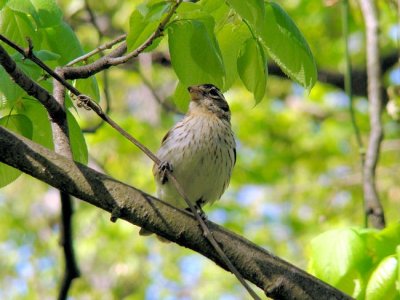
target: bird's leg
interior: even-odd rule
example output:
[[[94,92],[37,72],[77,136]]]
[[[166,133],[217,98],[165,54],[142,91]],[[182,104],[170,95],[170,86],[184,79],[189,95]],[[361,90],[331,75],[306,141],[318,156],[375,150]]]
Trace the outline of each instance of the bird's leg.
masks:
[[[205,221],[207,220],[207,216],[206,215],[202,208],[202,206],[204,203],[205,202],[201,199],[200,199],[195,203],[194,207],[196,211],[203,220]],[[193,213],[190,208],[189,206],[188,208],[184,209],[186,210],[192,213]]]
[[[165,184],[168,180],[168,173],[172,173],[173,171],[172,166],[168,161],[164,161],[162,162],[161,162],[158,168],[159,169],[160,177],[161,184]]]
[[[204,205],[204,201],[203,199],[199,199],[194,206],[197,212],[201,218],[205,221],[207,220],[207,217],[205,213],[202,208],[203,203]]]

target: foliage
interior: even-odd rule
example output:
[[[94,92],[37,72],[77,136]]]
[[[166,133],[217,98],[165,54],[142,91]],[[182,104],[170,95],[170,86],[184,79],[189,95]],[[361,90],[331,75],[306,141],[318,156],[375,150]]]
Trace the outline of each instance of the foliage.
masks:
[[[383,230],[379,231],[373,229],[353,228],[337,229],[328,231],[314,238],[311,242],[311,256],[309,268],[312,274],[337,287],[358,299],[399,299],[399,293],[400,271],[398,260],[399,260],[400,240],[400,223],[393,223]]]
[[[305,249],[310,240],[325,230],[339,227],[343,229],[326,232],[311,242],[311,268],[317,276],[360,298],[379,296],[386,299],[396,291],[398,251],[396,247],[399,243],[394,224],[381,232],[358,228],[363,221],[359,155],[348,111],[348,99],[340,90],[316,81],[317,76],[313,52],[319,68],[339,72],[344,64],[339,7],[322,7],[322,1],[284,1],[282,7],[272,1],[202,0],[196,3],[186,2],[181,5],[164,32],[133,65],[134,69],[111,68],[109,82],[111,98],[111,115],[118,123],[152,150],[156,150],[164,134],[180,116],[161,110],[152,94],[153,90],[162,99],[171,100],[183,111],[188,105],[186,86],[195,83],[212,82],[224,89],[233,114],[232,121],[238,144],[238,158],[229,190],[213,207],[206,207],[209,218],[233,230],[301,267],[306,267]],[[108,215],[77,201],[74,217],[75,241],[83,277],[74,282],[70,297],[109,299],[158,299],[175,298],[210,299],[217,298],[240,299],[247,296],[235,279],[205,259],[173,245],[160,244],[155,238],[140,238],[132,227],[122,222],[111,224]],[[30,37],[34,46],[34,53],[52,67],[63,65],[123,32],[127,33],[128,51],[134,50],[149,37],[172,7],[172,1],[87,1],[100,21],[103,37],[86,21],[89,17],[83,1],[8,0],[0,2],[0,32],[21,46],[27,47],[26,36]],[[63,264],[57,242],[59,205],[56,192],[36,180],[23,176],[0,191],[0,214],[4,231],[0,232],[0,281],[10,288],[0,292],[0,298],[39,299],[56,295]],[[93,134],[83,134],[82,130],[98,124],[99,120],[91,113],[76,109],[68,97],[70,133],[75,159],[89,163],[117,178],[149,192],[154,191],[150,162],[143,154],[107,126],[102,126]],[[11,81],[0,68],[0,123],[48,147],[52,147],[51,129],[45,110]],[[386,139],[379,164],[377,181],[388,221],[399,221],[399,124],[384,115]],[[355,5],[351,22],[352,58],[360,70],[364,56],[361,18]],[[106,82],[101,75],[73,83],[83,92],[104,105]],[[6,47],[20,68],[51,92],[52,82],[32,63]],[[391,9],[383,5],[381,15],[385,49],[390,50],[397,46],[390,34],[396,19]],[[355,98],[356,118],[364,139],[368,136],[368,115],[366,98]],[[268,74],[266,64],[274,60],[295,83]],[[0,165],[1,186],[14,180],[20,173]],[[171,68],[145,61],[158,53],[171,57]],[[143,84],[143,76],[151,81],[150,87]]]

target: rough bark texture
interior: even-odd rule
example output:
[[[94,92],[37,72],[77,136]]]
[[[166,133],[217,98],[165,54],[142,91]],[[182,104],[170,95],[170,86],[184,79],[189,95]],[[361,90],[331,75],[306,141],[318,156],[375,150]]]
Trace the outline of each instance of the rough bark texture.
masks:
[[[0,126],[0,161],[12,166],[61,190],[111,213],[113,219],[120,218],[154,232],[163,237],[182,246],[189,248],[207,257],[226,269],[218,256],[202,234],[195,219],[190,213],[173,207],[133,187],[127,185],[78,163],[74,162],[43,147]],[[268,252],[247,240],[213,223],[208,221],[208,226],[213,232],[216,239],[221,245],[226,254],[245,278],[263,290],[268,296],[278,299],[351,299],[350,297]]]

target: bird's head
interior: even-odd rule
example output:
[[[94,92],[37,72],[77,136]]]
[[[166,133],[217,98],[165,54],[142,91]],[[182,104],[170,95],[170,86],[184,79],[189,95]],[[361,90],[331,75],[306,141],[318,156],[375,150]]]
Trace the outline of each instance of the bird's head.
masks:
[[[204,111],[204,112],[213,113],[218,117],[225,120],[230,121],[231,114],[230,111],[229,106],[222,93],[217,87],[212,84],[203,84],[190,86],[188,88],[191,98],[191,102],[189,108],[189,113],[194,113]]]

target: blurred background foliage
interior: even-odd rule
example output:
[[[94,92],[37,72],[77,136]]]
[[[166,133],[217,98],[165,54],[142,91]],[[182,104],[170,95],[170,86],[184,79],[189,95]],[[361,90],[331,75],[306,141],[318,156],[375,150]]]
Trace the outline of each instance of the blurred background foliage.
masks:
[[[360,150],[357,145],[349,114],[349,101],[343,90],[318,82],[309,93],[292,81],[271,75],[268,79],[266,96],[257,106],[252,95],[238,82],[225,94],[232,111],[232,125],[236,134],[238,158],[230,186],[220,201],[205,209],[210,219],[238,233],[301,268],[307,268],[309,241],[325,230],[350,226],[364,226],[364,217],[362,200]],[[74,281],[70,294],[71,299],[246,299],[248,295],[234,277],[201,256],[172,244],[163,244],[153,237],[139,237],[137,229],[122,221],[110,223],[108,214],[77,200],[73,220],[76,250],[82,276]],[[3,229],[0,233],[0,278],[2,299],[54,299],[57,295],[63,262],[59,245],[59,219],[60,205],[57,191],[36,180],[24,175],[15,182],[0,191],[0,217]],[[110,115],[124,128],[152,150],[156,151],[164,134],[182,116],[158,104],[156,97],[169,104],[175,87],[176,78],[168,64],[154,57],[169,57],[163,41],[155,53],[145,53],[131,63],[109,70]],[[281,3],[305,36],[315,57],[319,70],[343,73],[345,64],[340,4],[327,5],[326,1],[288,0]],[[89,154],[89,166],[99,169],[120,180],[150,193],[155,193],[150,160],[107,125],[102,125],[93,133],[85,133]],[[71,25],[86,52],[128,30],[130,13],[142,1],[126,1],[58,0],[66,22]],[[385,134],[377,175],[377,183],[388,223],[400,220],[400,124],[385,113],[383,117]],[[398,51],[398,29],[395,1],[379,1],[382,55]],[[354,68],[365,69],[365,44],[363,20],[356,1],[351,1],[350,50]],[[369,134],[368,103],[365,97],[356,97],[354,102],[357,120],[365,145]],[[73,111],[82,129],[94,127],[100,121],[92,112]],[[384,74],[386,87],[400,83],[398,65]],[[90,21],[89,6],[103,35],[100,42],[98,32]],[[102,92],[104,86],[104,77],[101,73],[96,77]]]

